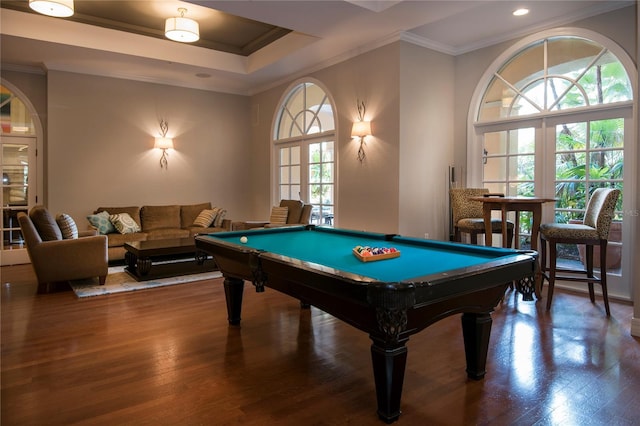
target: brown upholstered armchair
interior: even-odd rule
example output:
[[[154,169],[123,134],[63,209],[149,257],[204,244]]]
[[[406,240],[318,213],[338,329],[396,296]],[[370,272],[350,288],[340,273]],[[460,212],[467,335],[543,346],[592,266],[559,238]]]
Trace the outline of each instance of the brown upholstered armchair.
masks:
[[[94,231],[80,231],[77,238],[63,239],[57,224],[51,215],[41,206],[35,206],[27,215],[22,212],[18,214],[18,220],[25,240],[27,251],[38,280],[38,293],[47,292],[53,283],[85,278],[98,277],[101,285],[105,283],[108,270],[107,237],[103,235],[99,235]]]
[[[309,224],[311,215],[312,207],[310,204],[305,204],[299,200],[281,200],[279,206],[272,208],[270,219],[263,221],[251,221],[235,222],[231,225],[233,230],[245,230],[259,228],[263,227],[268,228],[287,226],[304,225]]]

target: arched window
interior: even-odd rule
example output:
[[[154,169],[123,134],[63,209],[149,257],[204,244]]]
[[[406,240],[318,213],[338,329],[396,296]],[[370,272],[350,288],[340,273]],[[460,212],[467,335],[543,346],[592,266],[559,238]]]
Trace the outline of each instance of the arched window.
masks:
[[[2,175],[2,192],[0,196],[2,219],[0,230],[2,237],[0,244],[0,258],[2,264],[23,263],[28,262],[20,228],[17,219],[18,212],[27,212],[37,201],[37,170],[39,165],[36,159],[37,145],[36,128],[32,117],[35,113],[32,105],[20,94],[3,82],[0,86],[0,171]]]
[[[613,42],[595,33],[578,29],[563,29],[524,39],[496,60],[488,69],[476,90],[470,114],[472,128],[468,140],[468,184],[487,186],[491,191],[510,195],[554,197],[557,201],[544,212],[544,221],[568,222],[582,219],[587,202],[594,189],[600,187],[615,187],[623,191],[616,209],[615,226],[623,227],[625,206],[634,205],[635,192],[625,190],[625,179],[629,182],[634,174],[632,161],[625,165],[624,158],[635,158],[636,143],[633,139],[633,101],[636,70],[627,54]],[[617,286],[616,293],[631,297],[630,281],[624,282],[625,262],[612,259],[610,286]],[[564,246],[560,255],[566,266],[581,261],[580,250],[574,246]],[[520,217],[522,246],[529,244],[530,214],[522,212]],[[610,244],[611,253],[628,251],[636,243],[622,240]]]
[[[479,123],[507,117],[523,116],[584,107],[597,107],[623,101],[633,101],[630,79],[621,63],[611,51],[595,42],[582,38],[566,36],[544,38],[524,48],[505,63],[495,73],[484,94],[478,117]]]
[[[306,81],[294,85],[285,95],[277,112],[273,135],[275,151],[276,189],[277,199],[299,199],[312,206],[311,222],[317,224],[333,225],[334,220],[336,184],[335,149],[335,130],[334,109],[327,93],[315,82]]]

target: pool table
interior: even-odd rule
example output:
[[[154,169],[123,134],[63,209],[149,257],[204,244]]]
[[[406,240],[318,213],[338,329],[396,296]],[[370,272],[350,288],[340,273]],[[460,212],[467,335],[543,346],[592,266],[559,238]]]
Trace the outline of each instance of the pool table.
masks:
[[[508,285],[515,280],[530,279],[535,273],[536,253],[502,248],[469,245],[315,226],[311,225],[209,234],[195,237],[196,247],[212,255],[224,277],[224,284],[229,324],[240,324],[244,281],[252,281],[257,292],[264,291],[265,286],[299,299],[303,306],[312,305],[367,333],[372,341],[371,352],[379,418],[390,424],[398,419],[407,355],[406,343],[411,335],[450,315],[461,313],[461,318],[468,377],[479,380],[484,376],[492,320],[490,314],[503,296]],[[351,251],[357,246],[394,248],[400,253],[398,257],[374,261],[362,261]]]

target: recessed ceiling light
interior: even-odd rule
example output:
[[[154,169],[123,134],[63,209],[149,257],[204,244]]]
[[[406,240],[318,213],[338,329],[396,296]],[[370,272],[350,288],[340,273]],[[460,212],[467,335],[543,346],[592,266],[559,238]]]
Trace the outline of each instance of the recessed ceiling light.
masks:
[[[515,10],[513,13],[514,16],[523,16],[529,13],[529,10],[525,8],[522,8]]]

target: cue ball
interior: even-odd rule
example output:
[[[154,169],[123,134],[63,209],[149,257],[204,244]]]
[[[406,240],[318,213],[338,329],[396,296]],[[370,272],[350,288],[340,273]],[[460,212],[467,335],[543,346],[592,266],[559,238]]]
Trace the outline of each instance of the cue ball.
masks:
[[[246,244],[248,242],[248,238],[246,236],[242,236],[240,239],[240,242],[244,244]]]

